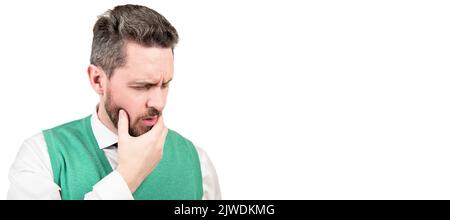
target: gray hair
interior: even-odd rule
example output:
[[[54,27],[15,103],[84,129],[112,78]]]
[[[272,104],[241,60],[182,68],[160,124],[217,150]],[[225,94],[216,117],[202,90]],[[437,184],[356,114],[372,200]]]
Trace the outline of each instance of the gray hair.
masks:
[[[114,9],[110,10],[99,16],[97,21],[94,26],[93,31],[93,39],[91,52],[90,63],[102,68],[110,79],[115,69],[124,65],[126,61],[126,54],[123,47],[126,41],[132,41],[144,46],[151,47],[171,48],[173,50],[178,41],[178,34],[175,28],[159,13],[145,6],[127,4],[127,5],[116,6]]]

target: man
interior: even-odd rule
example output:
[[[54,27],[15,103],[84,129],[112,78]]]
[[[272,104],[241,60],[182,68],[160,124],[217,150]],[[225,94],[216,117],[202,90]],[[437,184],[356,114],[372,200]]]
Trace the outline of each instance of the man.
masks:
[[[46,130],[26,140],[20,150],[9,174],[10,184],[8,199],[221,199],[216,172],[206,153],[181,135],[165,127],[162,113],[165,106],[170,82],[173,78],[173,50],[178,40],[177,30],[161,15],[148,7],[133,5],[122,5],[108,11],[99,17],[95,25],[90,64],[87,71],[91,85],[100,98],[95,113],[87,117]]]

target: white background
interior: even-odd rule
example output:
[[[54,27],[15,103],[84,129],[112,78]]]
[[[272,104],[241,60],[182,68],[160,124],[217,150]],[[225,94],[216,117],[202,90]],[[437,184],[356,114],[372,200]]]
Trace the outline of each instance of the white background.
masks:
[[[382,1],[165,1],[126,1],[133,3],[143,3],[164,15],[179,30],[180,42],[175,52],[175,77],[170,91],[165,119],[168,126],[182,134],[207,151],[217,169],[224,199],[450,199],[450,61],[450,3],[446,1]],[[0,195],[6,196],[8,185],[8,170],[23,140],[40,131],[84,116],[93,112],[98,97],[91,88],[87,76],[93,25],[98,15],[123,1],[11,1],[0,7],[0,88],[1,114]]]

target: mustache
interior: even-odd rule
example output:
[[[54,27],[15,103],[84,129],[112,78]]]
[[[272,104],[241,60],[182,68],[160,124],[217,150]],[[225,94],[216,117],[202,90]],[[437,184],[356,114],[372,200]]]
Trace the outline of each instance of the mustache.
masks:
[[[147,113],[144,115],[138,118],[143,118],[156,117],[154,116],[158,117],[161,116],[162,112],[157,109],[153,107],[149,108]]]

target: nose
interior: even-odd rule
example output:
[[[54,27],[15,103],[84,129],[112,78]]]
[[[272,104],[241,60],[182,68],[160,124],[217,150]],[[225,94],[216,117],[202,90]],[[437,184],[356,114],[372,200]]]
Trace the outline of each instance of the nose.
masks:
[[[147,99],[146,107],[148,108],[152,107],[158,109],[156,110],[162,111],[164,107],[165,103],[165,99],[164,94],[161,87],[159,86],[157,86],[149,90],[149,95]]]

